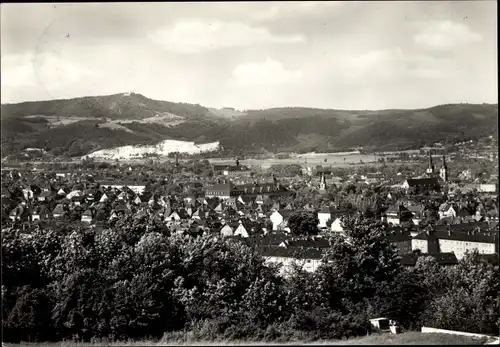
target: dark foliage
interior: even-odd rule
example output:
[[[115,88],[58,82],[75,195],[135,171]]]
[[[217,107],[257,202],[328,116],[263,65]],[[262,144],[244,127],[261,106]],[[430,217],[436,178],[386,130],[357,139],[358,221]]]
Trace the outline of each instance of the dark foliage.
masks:
[[[10,228],[2,229],[2,316],[5,342],[75,339],[88,341],[94,338],[116,340],[160,338],[164,333],[189,330],[194,338],[204,340],[220,339],[277,340],[337,339],[363,335],[370,331],[369,318],[387,315],[400,321],[405,328],[418,328],[423,324],[440,328],[483,333],[498,334],[499,310],[498,292],[499,288],[498,267],[481,260],[477,253],[469,255],[455,268],[441,268],[430,258],[420,258],[414,269],[402,269],[397,254],[388,241],[381,225],[366,219],[345,220],[346,238],[334,236],[318,270],[313,273],[306,272],[300,265],[293,265],[288,277],[279,276],[278,267],[268,265],[253,247],[239,241],[202,236],[195,237],[172,236],[143,217],[131,215],[111,224],[109,229],[84,228],[78,223],[64,225],[57,232],[39,228],[27,235]]]
[[[348,150],[362,145],[365,149],[394,150],[413,149],[436,142],[451,143],[493,135],[497,137],[498,123],[498,105],[483,104],[479,105],[463,104],[443,105],[421,110],[349,111],[301,108],[277,108],[265,110],[251,110],[231,120],[221,117],[203,106],[152,100],[138,94],[116,95],[2,105],[2,155],[8,155],[28,147],[44,148],[56,155],[81,156],[95,150],[120,146],[154,143],[167,139],[174,139],[201,142],[219,141],[228,153],[237,154],[285,151],[321,151]],[[142,119],[172,114],[180,120],[179,124],[171,126],[154,123],[139,123]],[[132,131],[99,127],[105,119],[128,120],[121,124]],[[81,120],[77,123],[50,127],[45,117],[50,117],[65,119]]]

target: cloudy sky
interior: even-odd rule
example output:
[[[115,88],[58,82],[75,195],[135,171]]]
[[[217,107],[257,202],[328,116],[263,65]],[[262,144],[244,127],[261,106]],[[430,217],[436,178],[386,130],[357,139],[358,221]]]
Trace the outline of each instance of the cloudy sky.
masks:
[[[177,3],[65,4],[1,4],[1,103],[133,92],[155,99],[195,103],[213,107],[234,107],[240,109],[294,106],[346,109],[414,108],[446,103],[464,102],[475,103],[498,103],[496,1],[416,2],[306,2]]]

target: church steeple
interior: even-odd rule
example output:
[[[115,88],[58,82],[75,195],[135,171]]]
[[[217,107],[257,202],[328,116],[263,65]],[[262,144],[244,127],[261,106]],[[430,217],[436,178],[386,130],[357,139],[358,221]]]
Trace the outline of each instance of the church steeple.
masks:
[[[443,155],[442,158],[442,166],[440,170],[440,175],[441,179],[446,182],[448,179],[448,172],[445,157],[445,155]]]
[[[430,149],[428,153],[429,157],[429,166],[426,171],[427,174],[432,175],[434,174],[434,168],[435,170],[432,160],[432,154]]]
[[[324,173],[321,174],[320,183],[320,190],[324,191],[325,189],[326,191],[326,182],[325,178]]]

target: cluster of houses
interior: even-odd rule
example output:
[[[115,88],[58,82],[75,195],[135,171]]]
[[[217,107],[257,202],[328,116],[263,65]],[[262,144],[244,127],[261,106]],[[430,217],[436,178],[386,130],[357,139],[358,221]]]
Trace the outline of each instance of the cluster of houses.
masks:
[[[134,182],[88,181],[80,180],[78,184],[72,184],[72,178],[59,175],[43,187],[32,184],[14,184],[3,186],[1,191],[2,207],[9,206],[10,210],[2,209],[2,223],[29,225],[38,221],[65,220],[78,220],[92,225],[112,221],[131,214],[155,219],[176,233],[205,234],[246,239],[258,234],[257,248],[268,262],[284,263],[284,271],[294,263],[298,263],[308,271],[315,271],[319,265],[324,251],[330,246],[327,240],[328,234],[337,233],[345,236],[343,218],[353,214],[352,210],[341,209],[334,201],[318,207],[307,204],[301,208],[317,214],[319,235],[306,240],[292,238],[288,220],[298,208],[281,202],[295,193],[290,185],[283,185],[274,175],[271,182],[250,181],[250,170],[237,162],[234,166],[222,165],[214,168],[220,177],[215,184],[204,185],[204,197],[153,194],[146,189],[146,185]],[[432,255],[441,265],[454,265],[469,251],[476,249],[483,255],[498,254],[498,199],[489,194],[471,201],[450,198],[436,210],[430,209],[421,202],[398,198],[394,192],[387,195],[388,205],[378,210],[374,217],[381,219],[390,231],[390,240],[400,254],[404,265],[413,267],[417,258],[423,254]],[[447,169],[444,157],[440,172],[436,176],[431,156],[427,177],[406,180],[402,188],[416,186],[432,191],[448,178]],[[333,178],[327,181],[325,172],[321,172],[317,189],[323,193]],[[433,213],[437,222],[424,227],[420,224]],[[365,174],[363,180],[380,181],[380,174]],[[235,183],[236,178],[244,179]]]

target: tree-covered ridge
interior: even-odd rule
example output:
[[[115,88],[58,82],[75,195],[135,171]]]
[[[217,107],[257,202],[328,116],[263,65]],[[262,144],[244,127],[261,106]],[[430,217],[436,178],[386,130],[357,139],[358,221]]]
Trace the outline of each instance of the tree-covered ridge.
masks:
[[[138,94],[118,94],[114,95],[2,105],[2,149],[5,155],[17,152],[26,148],[40,147],[50,152],[59,146],[51,142],[52,135],[62,131],[65,145],[78,141],[82,142],[82,150],[68,150],[63,153],[72,156],[86,154],[90,151],[127,145],[154,143],[167,139],[173,139],[200,142],[220,142],[225,149],[233,153],[253,153],[289,151],[340,151],[360,147],[383,150],[400,150],[415,149],[438,142],[450,143],[489,136],[497,136],[498,124],[498,106],[488,104],[461,104],[441,105],[426,109],[410,110],[353,111],[343,110],[304,108],[275,108],[263,110],[249,110],[237,116],[226,118],[200,105],[153,100]],[[65,124],[69,121],[106,127],[108,140],[104,142],[96,141],[91,131],[81,135],[73,126],[80,123]],[[54,117],[62,121],[50,125],[44,117]],[[171,124],[163,123],[163,115],[177,120]],[[111,128],[104,126],[105,122],[114,122]]]
[[[105,118],[118,119],[139,119],[146,118],[163,113],[171,113],[185,118],[204,116],[209,114],[209,110],[203,106],[184,103],[175,103],[150,99],[140,94],[128,93],[103,96],[85,97],[62,100],[57,100],[26,102],[14,104],[5,104],[1,106],[2,119],[10,117],[19,118],[34,115],[39,115],[61,117]]]
[[[236,339],[252,338],[267,339],[303,337],[328,339],[364,335],[370,330],[369,318],[385,315],[397,320],[407,329],[416,329],[423,325],[440,328],[498,335],[500,326],[498,293],[499,287],[498,267],[482,261],[477,253],[467,256],[454,268],[439,267],[432,258],[420,257],[415,268],[405,270],[379,223],[366,219],[345,220],[346,237],[333,236],[329,239],[330,245],[318,270],[312,274],[295,267],[287,277],[280,277],[276,266],[268,266],[252,245],[233,239],[171,235],[167,230],[150,223],[141,214],[117,221],[107,229],[85,228],[78,224],[68,225],[58,230],[38,230],[29,235],[14,229],[2,229],[2,277],[3,329],[5,341],[81,339],[101,338],[120,339],[159,338],[167,331],[189,330],[195,338],[204,340],[217,338]]]

